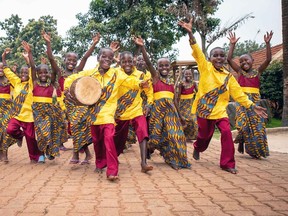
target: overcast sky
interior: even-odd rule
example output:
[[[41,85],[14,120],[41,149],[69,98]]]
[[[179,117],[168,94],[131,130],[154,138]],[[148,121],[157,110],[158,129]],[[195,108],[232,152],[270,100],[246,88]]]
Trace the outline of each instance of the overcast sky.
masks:
[[[259,43],[263,43],[263,36],[266,31],[273,30],[274,34],[270,44],[275,45],[282,43],[281,0],[224,0],[215,16],[221,19],[221,26],[236,20],[248,13],[252,12],[254,17],[256,18],[248,20],[236,30],[236,34],[240,37],[240,41],[249,40],[255,40]],[[27,24],[29,18],[33,18],[37,19],[41,16],[46,15],[52,15],[57,21],[58,31],[61,36],[65,37],[66,31],[72,26],[77,25],[77,20],[75,16],[78,13],[86,13],[89,8],[89,4],[91,0],[11,0],[0,0],[0,8],[2,9],[0,15],[0,21],[4,21],[5,18],[9,18],[13,14],[17,14],[22,20],[24,24]],[[179,60],[191,59],[191,50],[188,45],[188,39],[184,37],[174,46],[179,49]],[[210,47],[221,46],[229,40],[225,37],[213,43]],[[96,65],[93,58],[87,62],[87,67]]]

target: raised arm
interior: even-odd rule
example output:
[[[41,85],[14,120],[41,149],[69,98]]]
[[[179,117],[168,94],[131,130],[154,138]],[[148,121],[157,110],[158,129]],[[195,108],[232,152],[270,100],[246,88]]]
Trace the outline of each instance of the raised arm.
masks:
[[[237,74],[241,71],[241,67],[235,62],[233,60],[233,54],[235,47],[236,44],[239,39],[239,36],[237,39],[235,33],[229,32],[229,36],[228,38],[230,42],[229,50],[227,58],[227,61],[228,63],[235,72],[237,72]]]
[[[30,65],[32,74],[31,75],[33,76],[31,77],[32,79],[33,84],[35,80],[36,82],[37,77],[36,76],[36,68],[34,60],[32,55],[32,51],[30,46],[26,41],[22,41],[22,46],[28,55]]]
[[[110,48],[112,49],[114,53],[114,57],[113,60],[115,61],[116,65],[115,67],[118,67],[120,64],[120,54],[121,53],[117,52],[120,48],[120,43],[117,41],[112,41],[110,44]]]
[[[51,65],[52,71],[56,76],[57,73],[58,79],[61,77],[61,70],[58,65],[54,58],[52,51],[51,42],[51,38],[50,34],[48,34],[44,31],[43,30],[42,35],[43,39],[45,40],[47,49],[47,53],[48,59]]]
[[[100,33],[98,31],[98,33],[94,35],[92,39],[93,41],[92,45],[90,47],[84,55],[80,61],[79,65],[76,68],[76,70],[77,72],[82,71],[85,66],[86,63],[88,58],[90,57],[94,50],[101,37]]]
[[[152,63],[149,58],[146,50],[144,44],[143,39],[139,36],[140,37],[135,37],[134,35],[133,40],[137,46],[139,46],[141,50],[143,57],[150,72],[152,77],[153,82],[155,82],[158,78],[158,74],[155,68],[154,68]]]
[[[272,38],[273,34],[273,33],[271,30],[269,34],[268,31],[264,36],[264,40],[266,44],[266,58],[264,62],[260,65],[258,69],[259,75],[261,75],[261,74],[268,66],[271,61],[272,57],[271,52],[271,47],[270,42]]]

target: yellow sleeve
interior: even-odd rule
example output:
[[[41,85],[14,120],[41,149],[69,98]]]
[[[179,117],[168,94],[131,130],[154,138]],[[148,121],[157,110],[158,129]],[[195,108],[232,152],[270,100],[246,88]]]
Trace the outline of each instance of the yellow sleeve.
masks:
[[[206,71],[205,68],[207,68],[207,65],[208,61],[207,61],[205,56],[204,54],[197,43],[192,45],[191,44],[192,51],[193,49],[192,55],[197,63],[198,67],[198,70],[200,74]]]
[[[116,71],[117,75],[117,79],[119,80],[121,86],[128,87],[131,89],[138,90],[140,89],[140,83],[143,81],[135,77],[131,76],[129,76],[124,72],[117,68]]]
[[[15,73],[10,70],[10,68],[4,68],[4,70],[3,70],[5,75],[11,84],[15,87],[16,84],[21,82],[21,80]]]
[[[64,86],[64,90],[69,88],[75,80],[81,77],[90,75],[90,73],[88,73],[92,70],[86,70],[88,71],[84,70],[86,71],[82,71],[78,73],[74,74],[71,75],[66,78],[65,77]]]
[[[235,101],[246,108],[248,108],[252,105],[254,105],[254,104],[242,90],[241,86],[238,83],[234,77],[235,76],[231,76],[228,83],[229,87],[229,90],[230,94]]]

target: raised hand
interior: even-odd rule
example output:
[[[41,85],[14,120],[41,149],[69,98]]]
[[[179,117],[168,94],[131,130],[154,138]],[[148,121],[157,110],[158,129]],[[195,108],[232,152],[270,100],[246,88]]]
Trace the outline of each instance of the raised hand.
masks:
[[[50,33],[46,33],[45,31],[42,31],[42,36],[45,41],[49,43],[51,43],[51,37]]]
[[[47,64],[47,59],[46,58],[42,56],[40,60],[41,62],[41,64]]]
[[[120,43],[117,41],[112,41],[110,44],[110,48],[112,49],[114,53],[118,51],[120,48]]]
[[[23,41],[21,42],[22,46],[27,53],[31,52],[31,48],[29,44],[25,41]]]
[[[183,20],[178,21],[178,25],[185,29],[188,33],[192,33],[192,27],[193,19],[191,18],[188,23],[183,21]]]
[[[269,43],[272,38],[273,34],[273,31],[270,31],[270,33],[266,32],[265,36],[264,34],[264,39],[265,43]]]
[[[236,38],[236,35],[234,31],[234,33],[230,32],[229,33],[229,37],[227,37],[229,40],[231,44],[236,44],[237,42],[240,38],[241,37]]]
[[[136,45],[140,46],[144,46],[144,42],[143,40],[139,35],[138,37],[134,36],[133,35],[132,39]]]
[[[100,40],[101,36],[99,32],[98,31],[95,35],[94,34],[92,38],[93,42],[93,43],[97,44]]]

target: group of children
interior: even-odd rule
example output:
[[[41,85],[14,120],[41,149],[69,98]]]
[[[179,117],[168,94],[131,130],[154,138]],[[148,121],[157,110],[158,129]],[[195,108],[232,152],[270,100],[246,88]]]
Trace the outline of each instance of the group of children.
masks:
[[[157,69],[153,66],[146,51],[144,43],[141,37],[133,37],[133,41],[143,53],[135,59],[131,52],[127,51],[122,52],[119,57],[119,67],[112,67],[115,58],[114,53],[119,47],[113,45],[108,48],[101,48],[98,54],[98,65],[92,69],[82,71],[88,58],[92,53],[100,38],[100,33],[94,36],[92,45],[83,57],[77,67],[78,56],[74,53],[67,53],[65,57],[65,69],[60,69],[52,53],[50,35],[44,32],[42,35],[47,47],[47,54],[52,70],[45,64],[35,65],[29,44],[24,41],[22,45],[26,52],[24,56],[28,65],[21,68],[19,77],[7,67],[6,60],[7,50],[3,53],[0,65],[0,107],[1,111],[0,148],[1,160],[8,162],[8,149],[14,142],[20,146],[25,135],[31,162],[45,163],[45,158],[52,160],[59,155],[59,150],[68,139],[67,131],[73,139],[73,154],[70,164],[89,164],[92,157],[88,146],[93,143],[95,158],[96,172],[102,172],[106,168],[107,179],[111,181],[118,180],[118,156],[123,152],[130,128],[134,130],[140,147],[141,167],[141,172],[146,173],[154,169],[146,163],[156,148],[167,164],[174,169],[191,168],[188,158],[186,141],[190,141],[195,139],[193,157],[196,161],[200,159],[200,153],[207,149],[217,125],[221,133],[221,149],[220,167],[231,173],[237,173],[234,155],[234,145],[226,110],[231,95],[238,104],[237,109],[237,129],[248,154],[255,158],[265,157],[269,155],[264,120],[267,116],[265,109],[257,105],[260,99],[259,92],[259,75],[268,65],[271,59],[270,42],[273,32],[265,34],[265,39],[267,50],[267,59],[256,72],[252,68],[253,58],[248,55],[240,56],[240,67],[232,60],[233,50],[238,39],[232,33],[228,36],[231,44],[227,61],[239,76],[238,83],[234,76],[223,67],[226,57],[223,49],[218,47],[211,50],[208,62],[198,46],[192,33],[192,18],[189,22],[179,21],[179,25],[188,32],[190,42],[200,75],[199,85],[192,81],[192,70],[185,70],[183,81],[174,89],[174,81],[169,75],[171,61],[167,58],[160,58],[157,62]],[[86,75],[97,79],[101,86],[102,92],[100,97],[96,104],[91,106],[79,106],[69,89],[74,81]],[[80,162],[79,155],[80,151],[86,152],[86,158]],[[9,92],[13,92],[12,99]]]

